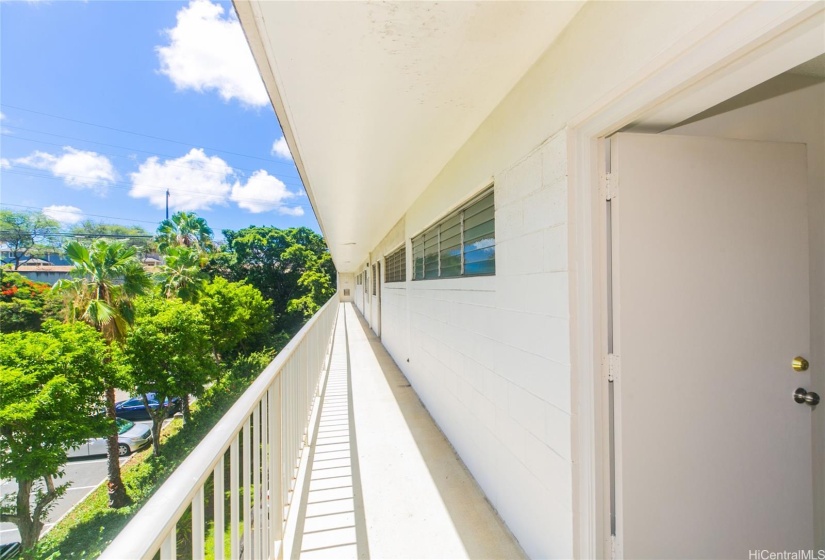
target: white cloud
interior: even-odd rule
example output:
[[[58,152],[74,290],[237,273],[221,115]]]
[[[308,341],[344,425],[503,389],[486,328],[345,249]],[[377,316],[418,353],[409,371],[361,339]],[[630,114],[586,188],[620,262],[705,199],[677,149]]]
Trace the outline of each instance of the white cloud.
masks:
[[[101,193],[105,192],[107,186],[114,182],[116,178],[115,170],[110,160],[105,156],[95,152],[80,150],[66,146],[63,154],[55,155],[35,150],[31,155],[13,160],[15,164],[49,171],[55,176],[63,179],[67,185],[79,188],[88,188],[96,190]]]
[[[284,137],[279,138],[281,139],[276,140],[273,144],[271,152],[272,154],[280,157],[285,159],[292,160],[292,156]]]
[[[68,224],[69,225],[77,223],[83,220],[83,216],[81,210],[77,207],[66,205],[52,205],[42,209],[43,214],[64,224]]]
[[[284,202],[301,195],[298,193],[289,191],[284,183],[264,170],[257,170],[244,185],[237,181],[233,186],[230,198],[241,208],[254,213],[261,213],[274,210],[282,214],[301,217],[304,213],[302,206],[289,206]]]
[[[5,158],[0,158],[0,169],[7,169],[11,167],[11,164],[9,160]]]
[[[192,89],[199,92],[206,90],[216,90],[224,100],[238,99],[241,103],[252,106],[263,106],[270,102],[242,30],[233,10],[224,17],[224,8],[207,0],[191,0],[188,6],[177,11],[177,23],[174,28],[164,30],[169,40],[169,45],[156,47],[161,66],[160,72],[170,78],[178,90]]]
[[[158,157],[152,156],[140,165],[138,171],[131,174],[132,186],[128,194],[135,198],[146,198],[155,207],[164,209],[166,201],[165,189],[171,190],[170,206],[178,210],[192,211],[210,208],[215,205],[225,205],[232,186],[227,181],[234,176],[234,170],[218,156],[208,157],[202,149],[193,149],[189,153],[179,158],[160,162]]]

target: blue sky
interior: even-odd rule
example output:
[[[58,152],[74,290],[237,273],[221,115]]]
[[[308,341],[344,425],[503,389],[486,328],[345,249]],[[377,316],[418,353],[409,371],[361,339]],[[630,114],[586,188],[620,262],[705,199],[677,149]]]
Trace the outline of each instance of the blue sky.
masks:
[[[230,2],[190,1],[0,1],[0,205],[9,210],[42,209],[68,226],[82,219],[140,225],[152,232],[164,215],[165,188],[171,189],[170,212],[187,209],[205,217],[215,231],[258,225],[318,227]]]

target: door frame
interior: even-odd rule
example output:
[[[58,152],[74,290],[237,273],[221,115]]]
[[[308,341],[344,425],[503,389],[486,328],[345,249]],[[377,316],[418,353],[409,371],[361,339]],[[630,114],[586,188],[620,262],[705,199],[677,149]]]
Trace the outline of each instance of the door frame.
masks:
[[[630,125],[655,134],[822,53],[825,33],[825,6],[821,3],[802,2],[768,3],[735,3],[725,8],[725,14],[698,27],[650,65],[570,122],[567,131],[569,189],[569,264],[571,277],[577,280],[570,283],[571,318],[573,489],[574,558],[622,558],[622,543],[611,538],[609,436],[607,385],[608,276],[606,195],[604,177],[609,160],[607,137]],[[825,503],[815,504],[815,515],[825,516]],[[815,519],[815,527],[823,522]]]
[[[377,309],[375,317],[376,327],[374,330],[379,339],[382,337],[382,304],[381,300],[382,296],[382,264],[383,258],[376,261],[377,268],[376,269],[376,301]]]

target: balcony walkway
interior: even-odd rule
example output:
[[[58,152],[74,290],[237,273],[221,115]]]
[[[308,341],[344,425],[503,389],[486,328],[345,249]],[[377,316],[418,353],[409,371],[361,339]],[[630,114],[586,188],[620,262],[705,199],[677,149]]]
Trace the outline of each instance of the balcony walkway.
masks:
[[[298,473],[291,526],[286,527],[284,558],[403,558],[418,559],[501,558],[512,559],[523,558],[524,554],[491,507],[392,359],[352,304],[342,302],[337,321],[329,373],[325,381],[312,418],[309,449]]]

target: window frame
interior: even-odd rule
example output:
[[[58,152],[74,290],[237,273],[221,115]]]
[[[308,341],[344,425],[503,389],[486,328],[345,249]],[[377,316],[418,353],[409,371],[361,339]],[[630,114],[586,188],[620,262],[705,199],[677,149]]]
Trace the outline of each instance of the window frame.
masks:
[[[401,283],[407,281],[406,252],[406,242],[394,251],[384,256],[384,284]]]
[[[488,197],[492,197],[492,247],[495,248],[495,193],[493,183],[479,194],[424,229],[418,235],[411,237],[412,270],[410,279],[414,281],[485,276],[492,276],[496,275],[495,264],[495,251],[492,258],[493,268],[492,272],[472,273],[467,273],[465,256],[466,250],[465,212]],[[459,227],[460,237],[458,246],[460,259],[460,270],[458,274],[442,275],[442,259],[441,234],[443,225],[452,221],[457,215],[459,219]],[[435,276],[427,276],[427,256],[426,247],[428,239],[432,240],[432,236],[436,236],[435,254],[437,259],[436,268],[437,272]],[[472,215],[474,216],[486,210],[486,208]],[[449,228],[455,227],[455,224],[450,224]],[[420,259],[420,266],[416,259]]]

